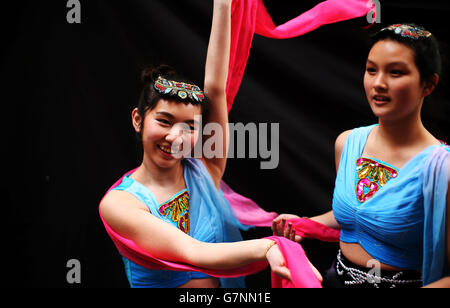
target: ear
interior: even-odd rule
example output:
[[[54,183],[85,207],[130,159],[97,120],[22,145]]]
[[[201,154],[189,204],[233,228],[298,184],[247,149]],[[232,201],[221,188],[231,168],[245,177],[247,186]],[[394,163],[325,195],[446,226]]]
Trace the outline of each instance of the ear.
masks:
[[[142,124],[142,118],[138,112],[138,108],[134,108],[132,112],[132,123],[134,128],[137,133],[139,133],[141,132]]]
[[[423,91],[424,97],[426,97],[430,95],[433,92],[437,85],[439,81],[439,75],[435,73],[430,79],[425,82],[424,90]]]

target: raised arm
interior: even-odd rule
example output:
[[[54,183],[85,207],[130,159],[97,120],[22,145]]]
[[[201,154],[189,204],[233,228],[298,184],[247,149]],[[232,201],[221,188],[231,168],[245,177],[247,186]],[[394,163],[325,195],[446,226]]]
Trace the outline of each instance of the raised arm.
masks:
[[[228,75],[231,32],[231,6],[232,0],[214,0],[214,5],[212,25],[207,55],[205,73],[204,91],[210,102],[210,109],[208,123],[216,123],[220,126],[223,133],[219,136],[214,137],[222,144],[222,149],[217,157],[207,158],[204,153],[203,161],[218,188],[219,184],[225,170],[228,147],[228,117],[226,97],[226,88]]]

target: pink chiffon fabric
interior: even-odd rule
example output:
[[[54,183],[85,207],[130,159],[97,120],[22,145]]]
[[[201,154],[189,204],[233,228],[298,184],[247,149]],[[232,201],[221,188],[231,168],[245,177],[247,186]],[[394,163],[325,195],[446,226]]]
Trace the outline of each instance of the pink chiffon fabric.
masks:
[[[371,0],[332,0],[324,1],[293,19],[281,25],[276,26],[264,5],[263,0],[234,0],[232,4],[232,14],[231,37],[230,56],[229,71],[227,87],[227,102],[228,111],[230,110],[241,83],[249,55],[254,34],[277,39],[283,39],[296,37],[312,31],[324,25],[360,17],[364,16],[370,11],[375,11],[375,7]]]
[[[266,227],[271,226],[273,219],[279,215],[274,212],[267,212],[261,208],[252,200],[234,192],[223,180],[220,184],[220,189],[221,189],[225,198],[229,203],[235,214],[238,218],[241,223],[245,225],[261,227]]]
[[[227,84],[227,93],[228,111],[230,110],[242,80],[247,62],[254,34],[278,39],[291,38],[307,33],[324,25],[363,16],[374,9],[373,2],[365,0],[332,0],[324,1],[308,11],[280,26],[274,24],[264,5],[262,0],[234,0],[232,6],[232,22],[229,72]],[[199,271],[215,277],[235,277],[253,274],[264,269],[269,265],[266,261],[255,262],[238,268],[223,270],[215,270],[158,259],[142,249],[134,242],[117,234],[104,220],[100,212],[100,217],[109,235],[119,251],[123,256],[140,265],[150,269],[164,269],[178,271]],[[310,265],[307,257],[301,245],[282,237],[272,236],[266,238],[276,241],[281,252],[291,273],[292,281],[280,278],[272,273],[272,287],[320,288],[321,286]],[[255,202],[236,193],[222,181],[220,187],[224,195],[241,223],[247,225],[270,227],[277,213],[264,211]],[[290,219],[297,234],[303,237],[314,238],[324,241],[338,241],[340,232],[308,219]],[[122,177],[108,191],[122,183]]]
[[[141,248],[133,241],[122,236],[114,231],[106,222],[102,216],[99,208],[100,217],[108,234],[113,241],[116,247],[123,256],[139,265],[150,269],[161,270],[186,271],[198,271],[215,277],[228,278],[251,275],[263,270],[268,266],[268,262],[264,261],[254,262],[245,266],[222,270],[217,270],[199,267],[188,264],[177,263],[157,258]],[[271,236],[266,238],[276,241],[281,252],[291,273],[292,281],[281,278],[272,273],[272,287],[277,288],[320,288],[321,285],[309,264],[308,259],[301,245],[282,237],[275,236]],[[253,201],[234,192],[223,180],[220,185],[225,197],[241,223],[247,225],[256,225],[266,227],[271,226],[273,218],[277,216],[277,213],[265,211],[261,208]],[[340,232],[329,228],[321,224],[305,218],[287,220],[292,223],[293,227],[297,234],[303,237],[316,238],[325,241],[338,241]],[[123,177],[132,173],[135,169],[128,172],[111,187],[108,192],[119,185],[122,181]]]

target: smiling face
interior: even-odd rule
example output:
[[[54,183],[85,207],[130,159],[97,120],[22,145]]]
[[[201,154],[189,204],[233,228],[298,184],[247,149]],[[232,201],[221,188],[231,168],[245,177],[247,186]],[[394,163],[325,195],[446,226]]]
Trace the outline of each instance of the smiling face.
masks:
[[[135,130],[141,134],[144,153],[144,159],[161,168],[170,168],[179,163],[182,158],[190,152],[198,138],[199,130],[199,121],[201,114],[201,107],[198,105],[186,104],[171,100],[164,99],[160,99],[154,108],[147,112],[144,119],[138,114],[137,109],[133,110],[132,118]]]
[[[387,120],[398,120],[408,116],[419,116],[424,97],[431,93],[428,88],[427,83],[422,83],[420,73],[415,63],[415,55],[413,50],[407,46],[401,43],[387,39],[379,41],[372,47],[367,60],[366,69],[364,79],[364,85],[367,98],[373,113],[378,117]]]

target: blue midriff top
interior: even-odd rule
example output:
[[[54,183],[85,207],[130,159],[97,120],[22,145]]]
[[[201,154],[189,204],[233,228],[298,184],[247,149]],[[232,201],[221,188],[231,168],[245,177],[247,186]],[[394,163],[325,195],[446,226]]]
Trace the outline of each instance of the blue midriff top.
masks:
[[[186,188],[177,193],[166,202],[159,204],[152,192],[146,187],[128,176],[123,177],[119,185],[114,189],[128,192],[146,205],[152,215],[162,220],[199,241],[209,243],[234,242],[243,240],[239,230],[247,230],[251,227],[240,223],[222,192],[218,190],[201,159],[187,158],[182,160]],[[211,277],[203,273],[197,272],[187,272],[163,270],[154,270],[146,268],[122,256],[127,276],[131,287],[162,288],[171,288],[178,287],[192,279],[199,279]],[[224,288],[245,288],[245,276],[229,278],[220,278],[220,285]]]
[[[123,256],[122,257],[126,273],[129,283],[132,288],[176,288],[186,283],[192,279],[199,279],[211,277],[207,275],[199,272],[184,272],[165,270],[151,270],[139,265]],[[121,184],[114,189],[128,192],[144,203],[152,214],[178,228],[180,227],[179,221],[171,220],[170,209],[166,209],[167,216],[161,213],[163,206],[168,204],[175,199],[183,194],[187,193],[187,189],[184,189],[174,195],[166,203],[158,204],[155,197],[150,190],[140,183],[132,179],[129,175],[124,177]],[[207,242],[215,242],[212,231],[209,239],[203,239]],[[184,217],[184,212],[189,212],[185,210],[179,216]]]
[[[422,169],[427,158],[439,145],[427,147],[411,159],[399,170],[379,160],[372,159],[372,165],[357,165],[364,149],[369,133],[375,125],[354,129],[350,134],[343,149],[335,185],[333,200],[333,211],[335,218],[341,227],[340,241],[348,243],[357,243],[373,257],[382,263],[405,269],[412,269],[420,271],[422,267],[424,224],[424,206]],[[372,170],[371,176],[384,172],[384,185],[370,177],[365,180],[358,176],[362,170],[356,168],[367,167],[367,174]],[[398,171],[395,176],[385,170]]]

